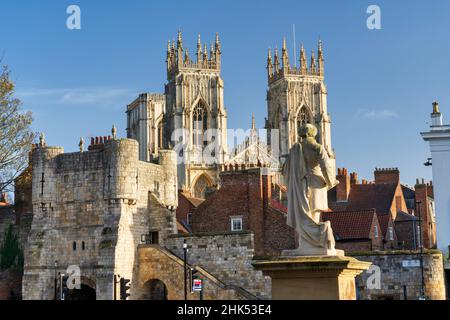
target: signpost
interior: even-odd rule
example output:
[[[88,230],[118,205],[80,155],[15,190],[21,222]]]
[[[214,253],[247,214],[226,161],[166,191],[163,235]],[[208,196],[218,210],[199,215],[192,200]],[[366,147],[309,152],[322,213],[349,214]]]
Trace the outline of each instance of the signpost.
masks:
[[[421,260],[403,260],[402,263],[402,267],[419,267],[421,266],[420,261]]]
[[[193,279],[192,291],[195,292],[201,292],[202,290],[202,279]]]

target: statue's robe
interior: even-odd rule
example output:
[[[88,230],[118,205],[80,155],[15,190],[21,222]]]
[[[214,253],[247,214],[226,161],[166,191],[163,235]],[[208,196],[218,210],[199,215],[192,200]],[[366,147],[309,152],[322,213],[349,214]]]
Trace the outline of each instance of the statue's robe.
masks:
[[[296,229],[299,235],[299,250],[302,247],[318,247],[334,249],[335,241],[329,221],[323,222],[319,221],[320,212],[328,210],[327,191],[336,185],[335,175],[333,173],[333,168],[330,163],[326,150],[311,137],[305,139],[300,143],[294,144],[290,151],[288,158],[283,167],[283,174],[287,188],[288,207],[287,224]]]

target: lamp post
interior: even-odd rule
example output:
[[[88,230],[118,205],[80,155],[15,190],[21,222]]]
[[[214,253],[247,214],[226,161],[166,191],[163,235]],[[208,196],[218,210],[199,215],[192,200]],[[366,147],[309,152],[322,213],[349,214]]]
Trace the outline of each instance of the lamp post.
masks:
[[[421,277],[421,295],[419,299],[421,300],[425,300],[425,290],[424,292],[425,284],[424,276],[423,255],[423,248],[424,250],[423,241],[422,220],[420,206],[422,204],[421,200],[416,202],[419,220],[419,231],[420,229],[419,235],[419,239],[420,257]]]
[[[55,260],[54,265],[54,300],[57,300],[57,272],[58,262],[59,261]]]
[[[183,243],[184,259],[184,300],[187,300],[187,250],[188,252],[186,240],[185,239]]]

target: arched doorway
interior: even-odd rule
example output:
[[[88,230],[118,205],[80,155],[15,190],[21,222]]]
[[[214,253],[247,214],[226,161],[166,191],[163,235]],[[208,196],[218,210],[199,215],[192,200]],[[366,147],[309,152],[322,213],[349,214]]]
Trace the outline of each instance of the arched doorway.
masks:
[[[145,300],[167,300],[167,288],[165,284],[161,280],[157,279],[151,279],[144,284],[143,288],[143,292],[142,299]]]
[[[90,286],[83,284],[81,284],[81,288],[79,289],[72,289],[67,291],[64,298],[66,300],[96,300],[96,293],[95,289],[90,287]]]

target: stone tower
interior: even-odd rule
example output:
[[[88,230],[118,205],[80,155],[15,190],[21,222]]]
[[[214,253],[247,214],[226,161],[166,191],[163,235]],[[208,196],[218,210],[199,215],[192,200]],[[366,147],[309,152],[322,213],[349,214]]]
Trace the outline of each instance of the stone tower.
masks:
[[[223,96],[224,83],[221,77],[221,45],[218,33],[208,52],[207,44],[202,45],[200,36],[198,36],[195,59],[191,59],[188,48],[183,45],[182,35],[180,30],[176,42],[169,42],[167,49],[167,82],[165,86],[166,108],[164,120],[164,141],[172,146],[178,154],[178,174],[179,188],[189,192],[195,197],[203,198],[206,188],[218,184],[219,164],[222,164],[227,154],[227,116]]]
[[[64,153],[63,148],[47,146],[42,138],[40,142],[33,150],[31,162],[32,168],[32,192],[33,220],[24,251],[24,269],[22,294],[25,300],[50,300],[55,298],[55,280],[58,272],[68,275],[70,266],[75,266],[80,269],[81,292],[99,300],[113,300],[113,275],[120,275],[131,280],[131,295],[135,294],[138,284],[136,279],[138,246],[144,239],[152,239],[152,243],[162,244],[171,235],[177,233],[175,211],[177,204],[177,190],[176,153],[171,150],[159,150],[158,163],[139,161],[139,143],[132,139],[116,139],[109,137],[97,137],[92,140],[88,150],[72,153]]]
[[[317,54],[317,60],[312,50],[309,66],[308,67],[305,51],[302,43],[300,51],[299,67],[294,67],[290,65],[288,53],[284,39],[280,56],[276,47],[273,56],[270,48],[268,52],[267,63],[268,88],[267,95],[268,117],[266,121],[266,128],[268,132],[268,143],[271,147],[273,156],[277,154],[283,162],[291,147],[299,138],[299,130],[302,124],[309,123],[316,125],[318,132],[317,140],[325,147],[332,159],[334,159],[331,143],[331,121],[327,109],[327,91],[324,81],[324,60],[322,43],[319,39]]]

